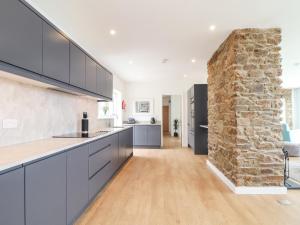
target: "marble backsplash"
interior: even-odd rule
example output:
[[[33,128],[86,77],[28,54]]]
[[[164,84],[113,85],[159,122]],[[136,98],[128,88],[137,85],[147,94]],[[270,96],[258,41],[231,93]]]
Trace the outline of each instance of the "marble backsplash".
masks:
[[[2,77],[0,71],[0,146],[4,146],[21,143],[52,137],[53,135],[57,135],[81,131],[81,124],[82,112],[88,112],[89,118],[89,124],[90,130],[96,130],[107,126],[107,121],[97,119],[97,100],[89,98],[61,92],[43,87],[36,86],[26,82],[22,82]],[[18,122],[18,127],[11,129],[3,129],[2,123],[4,119],[16,119]]]

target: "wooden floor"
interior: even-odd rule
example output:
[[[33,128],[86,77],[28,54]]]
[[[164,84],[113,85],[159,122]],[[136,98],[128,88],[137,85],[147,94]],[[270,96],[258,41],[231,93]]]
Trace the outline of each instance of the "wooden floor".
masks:
[[[98,196],[97,198],[76,223],[78,225],[257,225],[300,225],[300,191],[289,191],[288,195],[280,196],[241,196],[235,195],[221,182],[214,175],[206,166],[206,156],[194,156],[189,149],[178,149],[158,150],[134,149],[134,155],[122,169]],[[287,199],[293,203],[290,205],[280,205],[277,200]]]
[[[181,137],[173,137],[169,135],[171,134],[164,134],[163,139],[163,149],[169,149],[171,150],[181,148],[182,144],[181,146]]]

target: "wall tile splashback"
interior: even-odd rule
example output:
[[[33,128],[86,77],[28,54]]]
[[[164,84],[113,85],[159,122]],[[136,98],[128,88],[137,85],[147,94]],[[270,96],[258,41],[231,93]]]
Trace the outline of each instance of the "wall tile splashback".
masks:
[[[88,112],[90,123],[89,121],[90,130],[96,130],[106,126],[106,121],[97,119],[97,103],[96,99],[93,99],[61,92],[14,80],[8,79],[6,77],[2,77],[0,71],[0,146],[15,144],[52,137],[53,135],[57,135],[81,131],[81,124],[82,112]],[[18,127],[11,129],[4,129],[2,124],[4,119],[16,119],[18,122]]]

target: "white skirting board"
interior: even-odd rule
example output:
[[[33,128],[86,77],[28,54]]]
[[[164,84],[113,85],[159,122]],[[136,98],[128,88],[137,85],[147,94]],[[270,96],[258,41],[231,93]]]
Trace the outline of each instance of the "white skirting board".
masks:
[[[216,167],[208,160],[207,161],[207,166],[224,182],[235,194],[244,195],[257,195],[261,194],[268,195],[278,195],[287,194],[287,188],[285,187],[274,186],[256,187],[240,186],[236,186]]]

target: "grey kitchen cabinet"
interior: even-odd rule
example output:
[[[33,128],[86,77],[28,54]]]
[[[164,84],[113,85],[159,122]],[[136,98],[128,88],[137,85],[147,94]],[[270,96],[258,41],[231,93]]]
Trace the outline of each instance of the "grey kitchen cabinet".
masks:
[[[102,67],[101,66],[97,66],[97,93],[101,95],[110,99],[112,99],[113,91],[113,78],[112,74]]]
[[[109,136],[105,137],[93,142],[89,146],[89,200],[93,199],[115,172],[115,168],[113,164],[113,156],[114,158],[113,150],[113,146],[115,145],[114,141],[116,141],[113,134]]]
[[[199,154],[206,155],[208,154],[208,129],[199,126],[208,124],[207,103],[207,84],[196,84],[191,87],[187,92],[188,100],[188,107],[187,105],[188,111],[188,146],[192,148],[195,154]]]
[[[86,61],[84,52],[75,45],[72,42],[70,45],[70,84],[77,87],[84,89],[85,89],[86,71],[85,72]]]
[[[88,172],[89,166],[88,161],[89,151],[88,144],[78,147],[67,152],[67,224],[70,225],[74,223],[74,222],[80,215],[87,205],[89,201]]]
[[[161,143],[161,126],[159,125],[135,125],[134,128],[134,137],[133,142],[134,140],[134,146],[143,146],[156,147],[160,147]]]
[[[24,211],[25,213],[24,206],[24,168],[20,168],[0,175],[0,224],[7,225],[24,225],[25,223]]]
[[[128,138],[127,141],[127,157],[128,157],[133,154],[133,128],[129,128],[127,131],[126,129]]]
[[[133,128],[129,128],[119,133],[119,151],[120,156],[119,161],[120,159],[120,164],[124,163],[130,156],[132,154],[133,150],[133,144],[132,146],[133,140]]]
[[[25,206],[26,210],[25,214],[26,220],[26,225],[61,225],[66,224],[67,219],[66,216],[66,201],[67,197],[66,192],[67,188],[66,181],[67,183],[66,175],[67,161],[66,152],[58,155],[48,158],[42,160],[25,166]]]
[[[118,159],[119,163],[119,166],[121,166],[125,160],[126,158],[126,149],[125,145],[126,137],[124,133],[125,132],[120,132],[119,135],[119,161]]]
[[[135,125],[134,128],[134,145],[139,146],[146,146],[148,142],[147,139],[147,131],[148,125]]]
[[[105,96],[106,84],[106,82],[105,77],[106,79],[106,74],[104,73],[106,73],[104,68],[98,65],[97,68],[97,94],[99,94],[103,96]]]
[[[118,169],[120,165],[119,164],[119,135],[118,133],[113,135],[112,136],[113,139],[112,144],[113,142],[112,147],[112,165],[114,172]]]
[[[113,77],[111,73],[106,70],[105,75],[105,97],[112,99],[113,91]]]
[[[40,18],[33,12],[18,0],[1,0],[0,13],[0,28],[1,32],[0,39],[0,60],[7,63],[29,70],[33,72],[41,74],[42,72],[42,48],[43,38],[42,19]]]
[[[85,88],[89,91],[94,92],[92,93],[97,93],[97,64],[92,59],[87,56],[86,57],[86,84]]]
[[[43,75],[54,79],[62,82],[69,83],[70,81],[70,74],[69,67],[70,61],[69,40],[48,24],[45,21],[43,24]]]
[[[111,162],[110,162],[107,164],[99,171],[92,177],[90,178],[89,183],[89,200],[92,200],[99,192],[104,186],[107,182],[111,176]]]
[[[160,146],[161,144],[161,126],[155,125],[149,125],[147,128],[147,145],[152,146]]]
[[[93,176],[104,167],[109,163],[112,161],[112,145],[110,144],[100,149],[94,154],[89,156],[89,177],[91,177]]]

